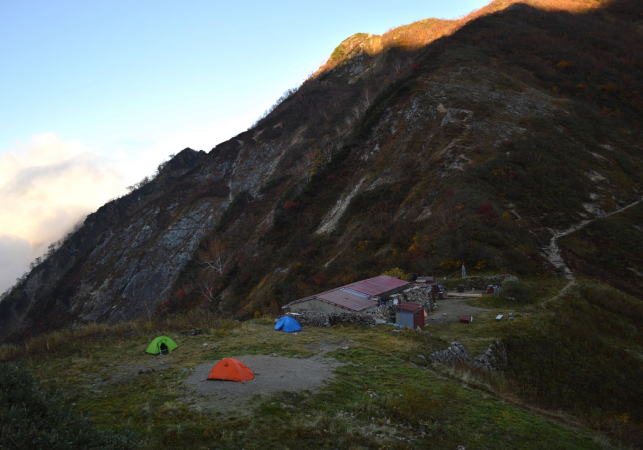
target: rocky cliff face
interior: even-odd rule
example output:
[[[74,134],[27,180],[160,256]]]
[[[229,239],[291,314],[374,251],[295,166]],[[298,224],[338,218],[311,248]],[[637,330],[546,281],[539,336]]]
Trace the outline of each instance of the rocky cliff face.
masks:
[[[541,253],[554,231],[641,197],[641,117],[640,66],[631,52],[641,47],[641,15],[635,2],[616,2],[600,9],[584,10],[587,1],[567,1],[570,11],[551,11],[499,1],[461,21],[422,21],[392,31],[383,36],[355,35],[342,43],[324,66],[253,128],[205,153],[185,149],[168,162],[152,181],[90,215],[79,229],[0,302],[0,339],[16,339],[49,329],[92,321],[112,322],[195,307],[208,307],[225,314],[248,315],[258,311],[272,311],[293,298],[395,267],[420,273],[448,273],[464,261],[471,268],[530,273],[554,270]]]

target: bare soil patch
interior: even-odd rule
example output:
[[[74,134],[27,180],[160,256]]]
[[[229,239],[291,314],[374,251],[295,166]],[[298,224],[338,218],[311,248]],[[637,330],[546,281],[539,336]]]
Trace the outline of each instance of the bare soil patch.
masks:
[[[467,303],[469,301],[476,297],[471,296],[458,298],[450,296],[438,302],[439,308],[428,316],[429,323],[434,322],[443,323],[458,322],[460,316],[467,315],[472,315],[475,319],[476,314],[489,311],[489,309],[473,306]]]
[[[334,369],[342,364],[334,360],[317,356],[310,358],[293,358],[263,355],[248,355],[235,357],[250,368],[255,375],[255,379],[244,383],[228,381],[207,380],[207,376],[211,368],[219,361],[211,361],[196,366],[193,373],[184,382],[196,393],[193,397],[197,405],[225,414],[245,414],[250,412],[252,403],[279,392],[290,392],[315,391],[325,383],[334,377]]]

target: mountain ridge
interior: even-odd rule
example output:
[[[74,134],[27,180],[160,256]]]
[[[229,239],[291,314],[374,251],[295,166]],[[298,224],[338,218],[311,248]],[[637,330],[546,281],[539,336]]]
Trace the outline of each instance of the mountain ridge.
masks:
[[[100,207],[66,242],[10,291],[0,304],[0,339],[18,340],[46,330],[96,321],[109,323],[200,307],[240,317],[273,310],[294,298],[397,266],[416,272],[450,272],[463,261],[472,267],[513,271],[520,274],[552,272],[540,249],[550,236],[548,228],[561,226],[603,211],[610,211],[640,197],[640,130],[641,95],[634,62],[629,60],[628,51],[641,43],[634,2],[612,2],[605,7],[576,14],[540,10],[526,4],[500,10],[511,2],[495,2],[480,10],[457,30],[416,48],[392,46],[370,55],[359,46],[370,37],[358,36],[334,66],[321,69],[252,128],[206,153],[185,149],[159,169],[158,175],[126,196]],[[605,4],[580,0],[568,3],[578,10]],[[211,270],[213,260],[221,260],[221,270]]]

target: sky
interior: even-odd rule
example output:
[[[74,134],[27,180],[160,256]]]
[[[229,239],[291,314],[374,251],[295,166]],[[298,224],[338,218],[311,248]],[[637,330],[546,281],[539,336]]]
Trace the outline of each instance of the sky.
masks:
[[[105,202],[127,193],[126,187],[155,172],[158,165],[185,147],[207,150],[250,127],[286,90],[298,86],[326,60],[334,48],[345,38],[357,32],[380,34],[391,28],[429,17],[455,19],[485,5],[489,0],[389,0],[305,2],[290,0],[224,2],[217,0],[136,0],[87,1],[83,0],[0,0],[0,293],[28,269],[28,263]]]

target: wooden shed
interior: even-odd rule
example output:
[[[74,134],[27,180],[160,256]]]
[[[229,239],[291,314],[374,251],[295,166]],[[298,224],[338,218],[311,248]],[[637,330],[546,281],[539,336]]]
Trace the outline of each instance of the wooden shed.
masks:
[[[397,305],[396,318],[396,323],[401,326],[415,329],[416,328],[421,328],[425,326],[424,308],[421,304],[415,303],[407,302],[405,303],[401,303]]]

